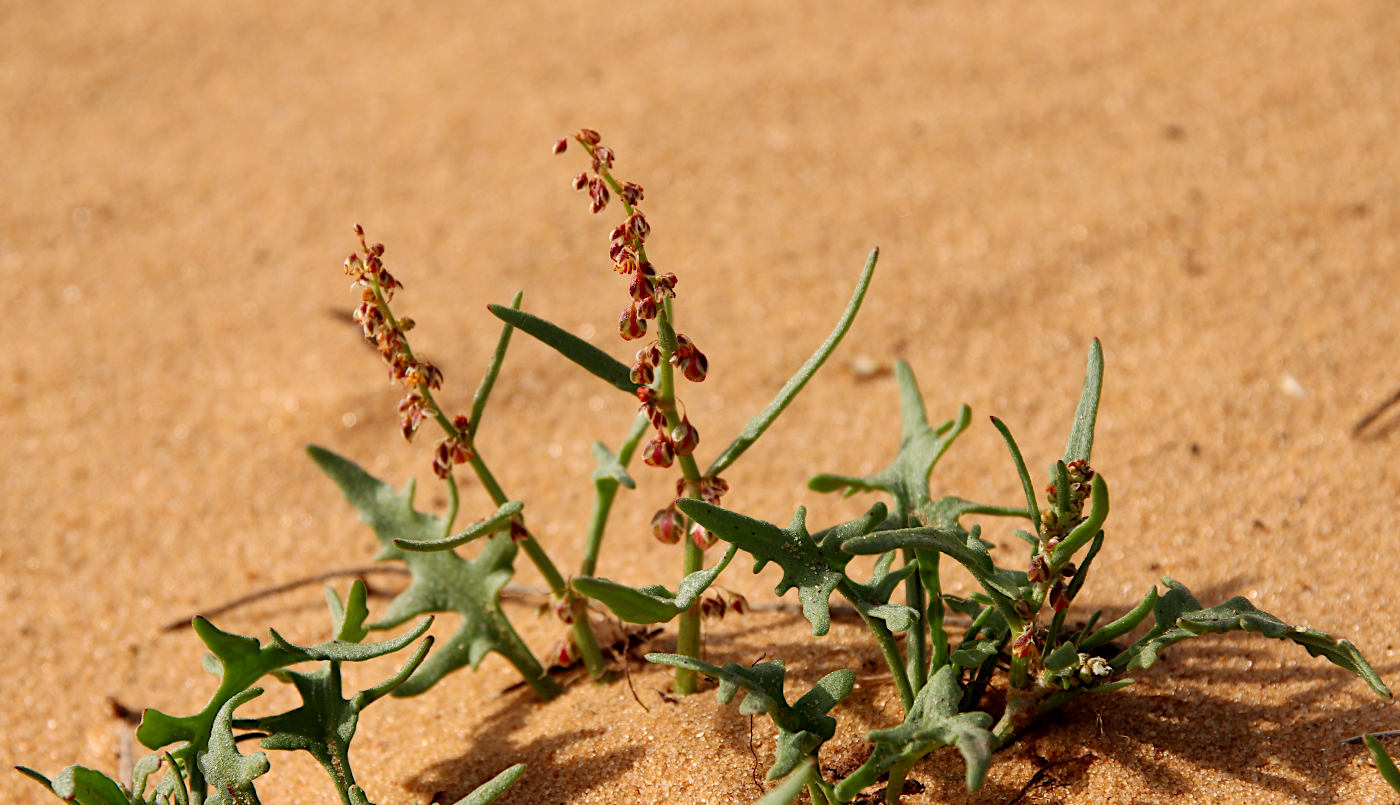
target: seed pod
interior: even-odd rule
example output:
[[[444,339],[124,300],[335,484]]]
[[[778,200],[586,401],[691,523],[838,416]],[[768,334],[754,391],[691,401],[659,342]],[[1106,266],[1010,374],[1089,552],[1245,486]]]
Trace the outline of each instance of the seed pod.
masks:
[[[566,151],[568,143],[568,138],[561,138],[555,142],[552,149],[552,153],[557,155]]]
[[[653,382],[654,378],[654,369],[648,364],[640,362],[635,364],[630,368],[629,375],[629,379],[634,383],[640,385],[647,385]]]
[[[651,522],[653,536],[664,544],[677,544],[680,540],[683,528],[683,518],[672,505],[657,511],[653,516]]]
[[[1028,581],[1032,583],[1041,583],[1047,580],[1049,573],[1048,567],[1045,559],[1043,555],[1038,555],[1033,557],[1028,568],[1027,573]]]
[[[574,622],[573,613],[570,603],[566,598],[559,598],[554,600],[553,609],[554,615],[562,622],[566,624],[571,624]]]
[[[1068,608],[1070,604],[1070,600],[1066,590],[1062,582],[1057,581],[1052,587],[1049,593],[1049,602],[1056,613],[1061,612]]]
[[[590,146],[596,146],[601,140],[600,134],[595,130],[587,128],[581,128],[576,137],[582,142]]]
[[[645,335],[647,327],[645,318],[639,316],[635,305],[624,310],[619,320],[619,333],[624,340],[634,340]]]
[[[674,448],[670,441],[664,437],[659,436],[648,441],[643,448],[643,460],[647,465],[664,468],[671,466],[674,460]]]
[[[694,350],[692,354],[681,361],[681,368],[685,377],[692,382],[702,382],[707,375],[708,367],[707,358],[698,350]]]
[[[620,193],[621,198],[629,205],[635,206],[643,200],[644,195],[644,191],[642,187],[632,182],[625,182]]]
[[[698,524],[694,524],[691,529],[690,536],[692,543],[703,551],[707,550],[711,547],[718,541],[718,537],[710,531],[702,527]]]
[[[698,431],[689,423],[688,418],[683,416],[681,422],[671,431],[670,435],[676,454],[682,456],[691,454],[698,444],[699,436]]]
[[[572,183],[575,190],[580,191],[588,186],[588,176],[586,172],[581,172],[574,177]]]
[[[749,609],[749,605],[746,598],[742,595],[738,593],[731,593],[730,608],[738,615],[744,615]]]

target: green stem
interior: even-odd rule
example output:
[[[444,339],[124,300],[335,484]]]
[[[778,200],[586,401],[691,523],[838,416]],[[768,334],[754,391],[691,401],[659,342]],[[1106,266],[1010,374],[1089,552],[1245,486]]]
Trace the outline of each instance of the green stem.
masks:
[[[885,805],[898,805],[907,776],[916,761],[900,761],[893,764],[889,771],[885,796]]]
[[[947,634],[945,628],[945,607],[941,592],[940,564],[941,554],[935,551],[916,550],[915,554],[919,563],[919,574],[922,578],[924,590],[927,597],[927,607],[924,613],[928,631],[932,644],[932,649],[926,675],[930,677],[949,662],[950,653]]]
[[[929,667],[928,652],[928,637],[923,629],[916,625],[906,636],[906,667],[912,689],[916,691],[922,689],[926,680],[925,671]],[[902,550],[902,559],[906,565],[918,561],[918,572],[912,574],[905,580],[906,604],[919,614],[922,620],[926,615],[926,596],[922,578],[923,570],[922,557],[917,557],[914,549],[906,548]]]
[[[914,699],[914,694],[906,668],[905,663],[893,634],[882,620],[870,617],[861,607],[857,606],[858,611],[875,639],[885,661],[891,672],[900,699],[903,713],[907,714],[912,706]],[[858,598],[848,580],[844,579],[838,582],[837,589],[855,606]]]

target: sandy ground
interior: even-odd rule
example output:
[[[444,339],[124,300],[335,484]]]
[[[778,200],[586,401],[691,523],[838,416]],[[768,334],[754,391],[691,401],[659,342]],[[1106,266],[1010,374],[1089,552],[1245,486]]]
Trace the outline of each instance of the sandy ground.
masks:
[[[895,452],[893,359],[910,361],[937,419],[971,404],[975,424],[940,465],[934,489],[1015,504],[1020,490],[987,414],[1009,422],[1037,472],[1060,453],[1091,337],[1103,339],[1108,370],[1094,462],[1115,491],[1106,544],[1082,599],[1115,615],[1168,573],[1212,603],[1239,591],[1284,618],[1352,638],[1392,685],[1400,681],[1396,647],[1400,410],[1353,434],[1353,425],[1400,386],[1400,138],[1400,18],[1391,2],[694,4],[279,3],[10,3],[0,7],[0,157],[8,190],[0,198],[2,479],[0,761],[55,772],[71,762],[114,770],[128,734],[110,702],[192,713],[212,690],[193,635],[160,626],[265,586],[370,560],[375,542],[301,450],[312,441],[349,455],[396,484],[418,475],[425,508],[443,504],[428,468],[429,441],[407,446],[396,436],[395,392],[344,316],[355,301],[340,270],[357,221],[385,243],[419,347],[446,371],[445,405],[465,408],[498,328],[482,307],[524,289],[526,307],[625,357],[611,329],[626,292],[605,259],[610,216],[591,218],[569,184],[580,155],[550,156],[550,143],[580,126],[598,127],[619,155],[618,174],[646,186],[653,259],[680,277],[677,316],[711,359],[711,379],[684,394],[707,458],[758,409],[828,331],[870,247],[883,249],[874,289],[847,343],[780,424],[730,473],[729,506],[782,523],[801,502],[819,524],[863,512],[870,499],[834,500],[805,490],[811,472],[869,472]],[[926,791],[907,803],[1396,802],[1348,735],[1400,726],[1395,711],[1357,680],[1293,646],[1232,635],[1181,646],[1124,693],[1082,700],[998,760],[980,797],[966,798],[956,755],[941,751],[914,772]],[[510,692],[511,670],[497,657],[416,699],[378,703],[363,716],[354,756],[359,777],[380,804],[453,798],[515,761],[531,769],[505,803],[746,802],[758,797],[748,721],[707,694],[665,703],[666,673],[633,668],[641,708],[625,685],[577,685],[548,706]],[[621,439],[633,405],[524,338],[517,340],[480,437],[481,449],[561,565],[575,567],[591,500],[589,443]],[[715,661],[784,657],[800,682],[876,657],[858,625],[840,624],[821,642],[789,611],[724,621],[707,649]],[[645,535],[672,478],[640,471],[641,490],[627,496],[599,572],[631,583],[676,582],[680,554]],[[320,589],[312,585],[220,616],[225,629],[318,641],[326,629]],[[865,730],[889,725],[896,705],[887,684],[868,679],[846,706],[828,761],[848,762]],[[312,762],[278,753],[262,790],[268,803],[334,801]],[[767,603],[778,577],[735,563],[721,583]],[[544,651],[560,629],[522,602],[507,605],[529,642]],[[43,802],[36,785],[4,772],[0,801]],[[759,759],[772,751],[772,727],[760,720],[751,736]],[[473,485],[463,495],[469,517],[490,509]],[[383,665],[350,675],[367,687]],[[519,584],[541,583],[522,559]],[[1012,548],[1003,523],[988,535]]]

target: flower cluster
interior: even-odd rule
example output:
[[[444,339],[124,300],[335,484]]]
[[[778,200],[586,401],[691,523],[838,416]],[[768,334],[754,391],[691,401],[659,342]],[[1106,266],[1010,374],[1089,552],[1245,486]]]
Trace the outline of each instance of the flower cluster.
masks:
[[[593,214],[603,211],[611,198],[610,187],[621,199],[627,218],[610,232],[609,257],[616,272],[629,277],[629,303],[619,316],[619,333],[624,340],[636,340],[646,335],[649,321],[668,316],[665,302],[675,297],[676,275],[658,272],[646,256],[645,243],[651,232],[651,225],[637,207],[644,198],[644,188],[631,182],[619,182],[611,173],[616,154],[602,143],[598,131],[584,128],[573,136],[591,157],[591,171],[580,172],[573,180],[574,189],[587,192]],[[663,397],[654,386],[663,358],[691,382],[702,382],[708,374],[708,360],[686,334],[674,334],[675,344],[669,355],[664,355],[660,343],[654,342],[637,351],[629,378],[637,385],[641,411],[647,415],[657,433],[642,449],[643,460],[649,465],[663,468],[671,466],[677,456],[688,456],[698,444],[699,433],[684,415],[675,423],[676,399]],[[562,153],[568,148],[568,137],[555,142],[554,153]]]
[[[382,258],[385,249],[382,243],[368,244],[362,227],[357,225],[354,230],[361,243],[361,252],[351,254],[344,263],[346,274],[355,278],[351,288],[361,288],[361,301],[351,316],[361,327],[366,339],[373,343],[388,367],[391,381],[402,384],[406,393],[398,406],[403,437],[410,441],[425,418],[437,419],[449,434],[436,447],[433,468],[438,478],[446,478],[454,465],[469,462],[474,455],[470,441],[470,423],[465,416],[456,416],[450,424],[438,411],[431,392],[442,387],[442,372],[430,362],[416,359],[408,343],[406,333],[415,326],[410,318],[395,319],[389,305],[395,291],[404,287],[384,266]]]
[[[1050,506],[1040,512],[1042,526],[1041,549],[1032,559],[1027,571],[1028,581],[1038,584],[1050,582],[1051,571],[1046,557],[1083,519],[1083,504],[1090,494],[1090,482],[1094,475],[1094,471],[1085,460],[1075,460],[1066,465],[1066,475],[1069,481],[1068,506],[1063,510],[1058,508],[1058,490],[1055,484],[1049,484],[1045,490]],[[1065,580],[1073,577],[1077,569],[1071,562],[1060,569],[1060,578],[1055,579],[1048,590],[1047,599],[1055,612],[1062,612],[1071,604]]]

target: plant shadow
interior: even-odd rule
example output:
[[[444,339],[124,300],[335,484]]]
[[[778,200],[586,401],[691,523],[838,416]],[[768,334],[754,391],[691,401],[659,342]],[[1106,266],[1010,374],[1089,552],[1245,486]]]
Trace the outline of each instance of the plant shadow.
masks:
[[[619,775],[639,760],[646,750],[639,745],[592,755],[586,764],[558,759],[563,750],[607,733],[605,727],[590,727],[550,733],[523,743],[512,739],[542,705],[527,688],[504,694],[494,711],[473,731],[478,738],[459,756],[437,762],[411,776],[402,784],[430,805],[455,802],[498,773],[526,757],[531,758],[526,774],[495,801],[502,804],[571,801],[580,793],[598,786]],[[567,789],[560,788],[561,781],[566,781]]]

